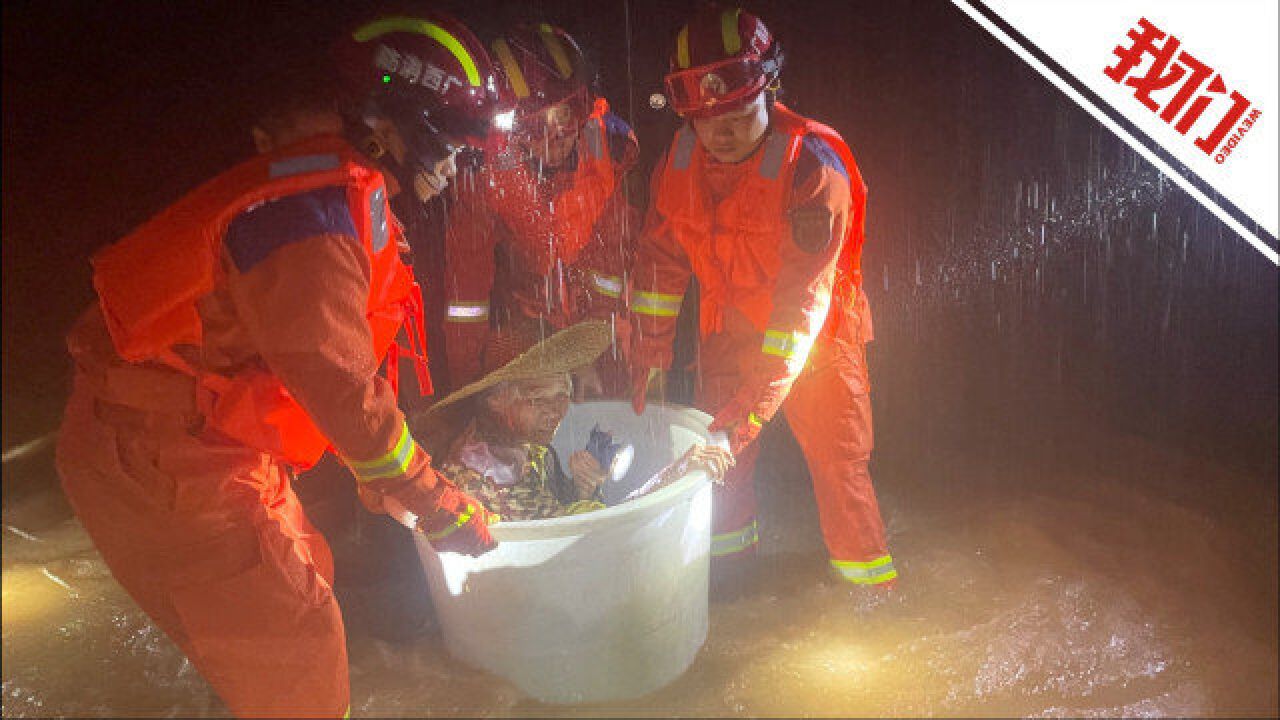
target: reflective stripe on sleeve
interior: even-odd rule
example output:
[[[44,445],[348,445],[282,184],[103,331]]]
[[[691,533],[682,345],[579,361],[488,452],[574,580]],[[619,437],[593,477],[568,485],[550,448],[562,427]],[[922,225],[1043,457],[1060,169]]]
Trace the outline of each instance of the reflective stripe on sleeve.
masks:
[[[367,461],[359,461],[347,460],[348,464],[354,472],[358,481],[364,483],[378,479],[405,474],[414,456],[416,444],[405,422],[402,421],[402,427],[400,435],[393,449],[385,454],[375,459]]]
[[[857,584],[879,584],[896,578],[897,574],[890,555],[885,555],[873,560],[864,562],[831,560],[830,564],[843,580]]]
[[[640,291],[633,293],[631,309],[637,313],[660,317],[676,317],[679,313],[680,308],[684,295],[679,295]]]
[[[812,338],[801,332],[787,332],[770,330],[765,333],[761,349],[764,354],[772,355],[788,359],[807,353],[812,344]]]
[[[448,304],[446,310],[446,320],[450,322],[482,322],[487,320],[489,316],[489,302],[459,302]]]
[[[711,556],[716,557],[721,557],[743,551],[754,545],[759,541],[757,520],[753,519],[747,526],[739,530],[711,536]]]
[[[596,272],[592,272],[592,281],[597,291],[606,296],[613,298],[619,298],[622,292],[622,282],[621,277],[605,275]]]

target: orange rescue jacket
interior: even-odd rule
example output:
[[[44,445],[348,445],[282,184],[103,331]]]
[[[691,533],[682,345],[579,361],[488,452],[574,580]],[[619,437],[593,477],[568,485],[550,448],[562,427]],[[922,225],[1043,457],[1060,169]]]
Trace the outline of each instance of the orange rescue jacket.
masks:
[[[655,199],[657,210],[668,220],[675,239],[683,249],[700,284],[701,298],[700,315],[702,335],[720,331],[724,307],[738,308],[757,330],[766,334],[772,308],[772,296],[780,265],[779,247],[789,239],[792,231],[785,208],[803,138],[810,133],[822,139],[837,153],[848,172],[852,197],[851,213],[837,264],[830,309],[820,337],[831,337],[845,312],[855,312],[854,302],[861,280],[860,263],[866,190],[852,153],[837,132],[825,125],[802,117],[780,104],[774,104],[771,133],[752,161],[755,165],[728,197],[713,206],[699,180],[705,153],[695,151],[698,140],[691,127],[681,127],[670,149]],[[655,308],[651,314],[667,314],[668,308]],[[664,303],[664,295],[653,302]]]
[[[187,361],[175,349],[184,346],[201,347],[202,327],[196,303],[224,280],[221,260],[223,239],[231,220],[244,211],[264,202],[323,187],[344,186],[360,243],[370,261],[371,275],[367,311],[376,359],[388,358],[386,373],[394,385],[398,359],[397,333],[404,327],[425,395],[430,392],[425,366],[426,353],[421,291],[400,256],[398,230],[389,208],[385,181],[381,173],[342,138],[327,136],[306,140],[275,152],[259,155],[213,178],[121,240],[99,251],[92,259],[94,284],[112,343],[122,359],[134,363],[158,362],[193,376],[197,382],[197,403],[209,427],[246,445],[267,452],[301,469],[315,464],[331,444],[281,382],[264,369],[248,369],[231,376],[209,372]]]

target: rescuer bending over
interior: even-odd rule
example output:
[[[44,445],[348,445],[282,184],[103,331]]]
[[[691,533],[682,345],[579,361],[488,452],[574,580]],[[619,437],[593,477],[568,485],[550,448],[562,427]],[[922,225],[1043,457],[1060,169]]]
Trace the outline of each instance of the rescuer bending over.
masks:
[[[333,592],[331,551],[303,513],[290,480],[332,450],[352,469],[364,500],[377,507],[388,497],[417,515],[419,529],[438,550],[480,555],[494,546],[484,508],[435,471],[397,406],[394,379],[377,374],[385,357],[395,366],[397,332],[411,339],[411,353],[421,356],[421,296],[400,256],[400,230],[388,207],[389,196],[403,189],[425,201],[445,187],[458,147],[479,142],[502,105],[487,52],[467,29],[447,16],[381,17],[356,29],[342,44],[343,74],[361,90],[348,123],[316,93],[275,99],[282,109],[267,117],[253,136],[261,153],[202,185],[93,259],[97,303],[80,318],[67,339],[76,373],[57,448],[57,466],[74,510],[121,585],[182,650],[237,716],[341,717],[350,712],[345,630]]]

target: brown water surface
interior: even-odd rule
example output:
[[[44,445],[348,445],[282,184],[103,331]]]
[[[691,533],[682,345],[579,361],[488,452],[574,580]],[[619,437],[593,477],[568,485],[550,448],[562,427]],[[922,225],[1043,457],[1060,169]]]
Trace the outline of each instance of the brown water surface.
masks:
[[[901,578],[897,594],[881,604],[826,580],[810,491],[802,477],[781,473],[788,447],[760,475],[763,541],[759,572],[731,599],[712,603],[709,639],[689,671],[666,688],[632,702],[578,707],[547,706],[527,698],[505,681],[451,662],[436,632],[409,647],[393,647],[365,635],[351,637],[353,712],[358,715],[1057,716],[1276,715],[1277,693],[1275,487],[1136,440],[1100,441],[1075,467],[997,472],[965,456],[924,464],[888,454],[877,463],[878,485]],[[39,491],[5,506],[3,575],[3,715],[202,716],[226,712],[189,664],[116,585],[58,495]]]

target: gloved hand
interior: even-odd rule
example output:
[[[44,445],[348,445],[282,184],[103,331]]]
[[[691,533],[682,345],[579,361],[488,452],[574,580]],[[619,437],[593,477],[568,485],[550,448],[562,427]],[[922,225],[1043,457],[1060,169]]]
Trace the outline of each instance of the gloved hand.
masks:
[[[382,502],[382,494],[371,489],[364,483],[357,483],[357,494],[360,501],[367,511],[374,514],[387,514],[387,511]]]
[[[731,450],[735,455],[756,439],[763,426],[776,414],[787,396],[796,377],[788,367],[785,360],[773,356],[761,355],[752,371],[745,376],[739,390],[731,400],[717,411],[709,428],[710,431],[725,431],[729,438]]]
[[[755,411],[759,403],[751,394],[741,392],[717,412],[708,428],[709,432],[724,431],[728,437],[731,452],[736,456],[747,446],[755,440],[763,426],[765,419],[758,416]]]
[[[419,515],[418,529],[425,534],[434,549],[438,552],[457,552],[477,557],[493,549],[497,544],[488,530],[489,523],[496,521],[496,516],[486,510],[480,502],[462,492],[450,483],[441,479],[436,487],[440,489],[437,501],[438,510],[430,515]]]
[[[403,477],[391,482],[380,480],[361,484],[358,489],[361,501],[370,512],[384,513],[383,497],[393,499],[405,509],[416,516],[416,529],[425,534],[435,549],[440,552],[460,552],[477,557],[496,546],[487,528],[488,524],[497,521],[497,516],[487,511],[480,502],[464,493],[429,467],[425,466],[422,474],[431,473],[435,483],[429,487],[422,477]]]

